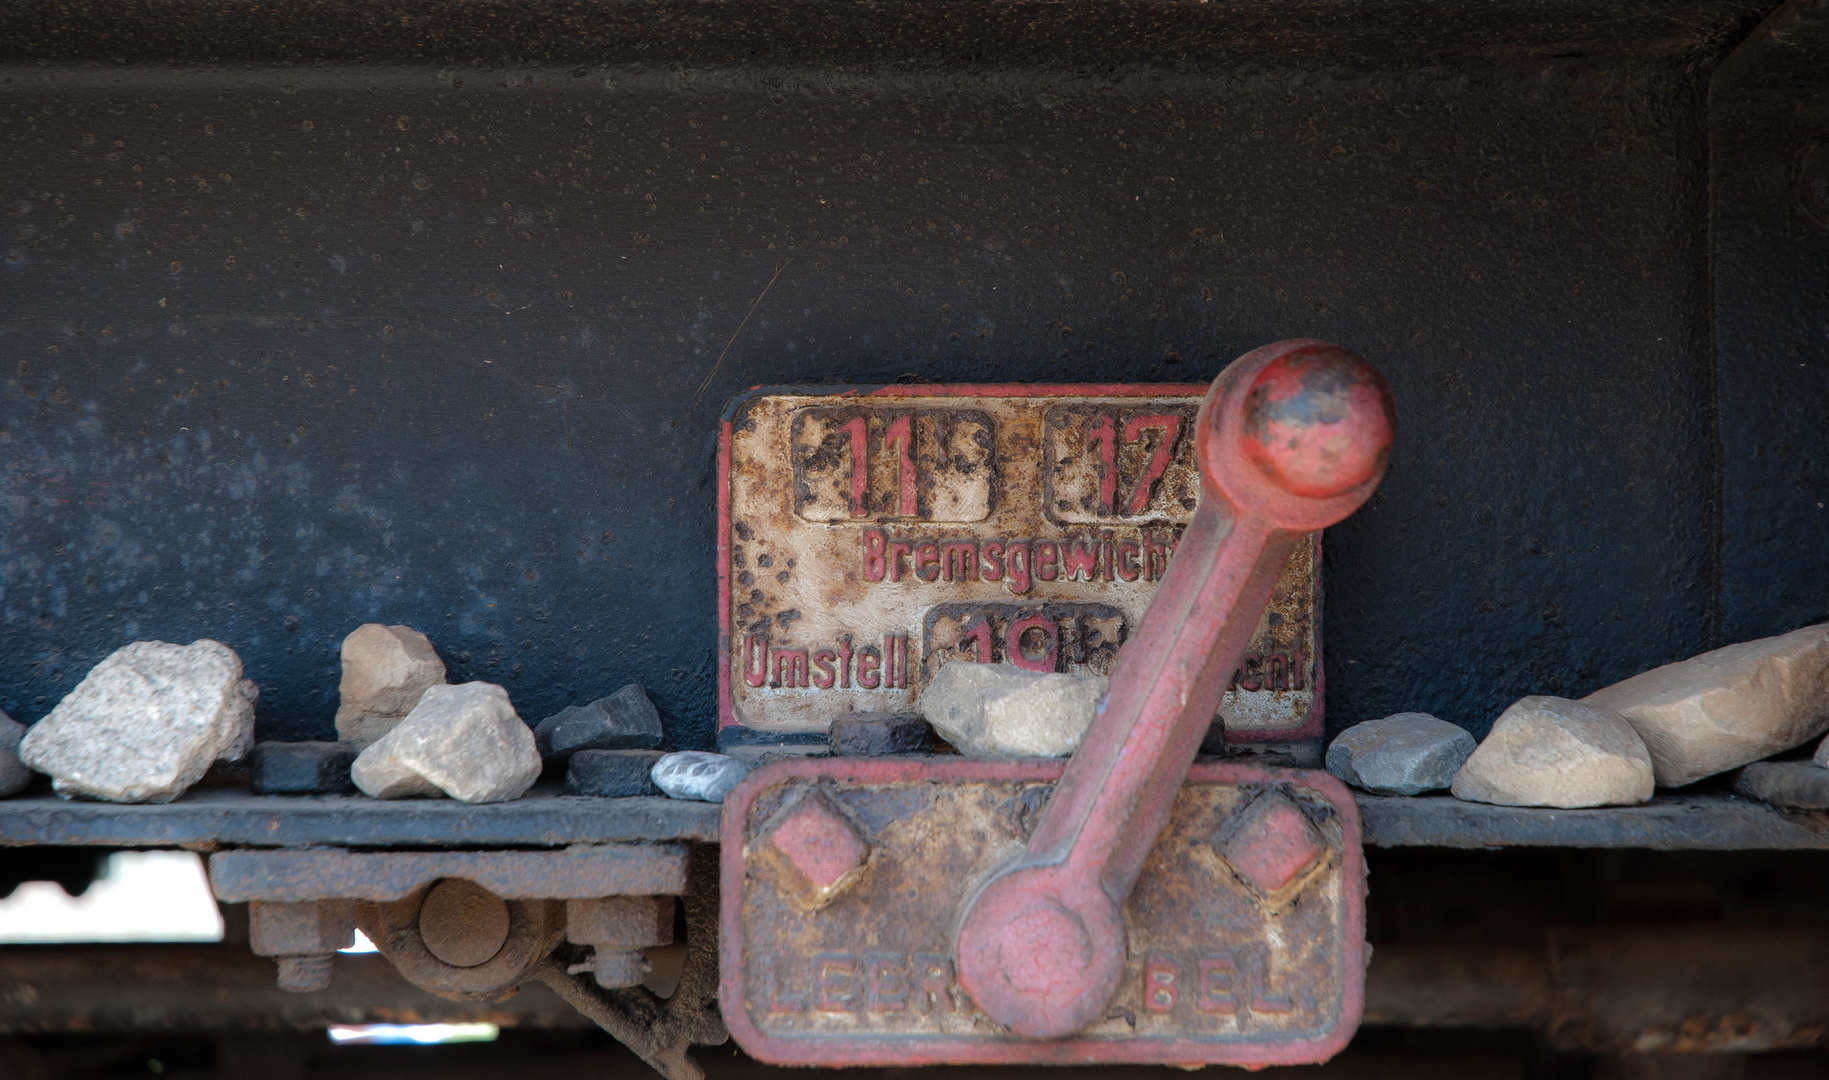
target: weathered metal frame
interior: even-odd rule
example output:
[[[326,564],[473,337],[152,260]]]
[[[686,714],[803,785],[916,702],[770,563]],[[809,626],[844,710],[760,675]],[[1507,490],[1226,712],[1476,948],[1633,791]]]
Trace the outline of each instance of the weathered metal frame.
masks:
[[[1043,1040],[1012,1038],[1000,1041],[937,1037],[867,1044],[835,1037],[801,1042],[779,1039],[750,1024],[742,1006],[745,938],[741,918],[746,862],[739,854],[722,859],[719,923],[720,993],[726,1024],[748,1054],[773,1064],[829,1066],[960,1064],[1109,1064],[1137,1062],[1139,1049],[1148,1050],[1150,1061],[1175,1064],[1235,1064],[1253,1067],[1322,1061],[1347,1045],[1364,1007],[1363,984],[1350,978],[1344,987],[1339,1021],[1327,1036],[1285,1043],[1241,1045],[1233,1056],[1193,1040],[1118,1041],[1083,1037]],[[924,758],[860,758],[778,762],[752,774],[725,799],[723,821],[724,835],[741,839],[749,810],[757,796],[788,779],[821,779],[841,785],[984,781],[1055,781],[1065,769],[1065,762],[1037,760],[1002,762]],[[1341,873],[1348,883],[1365,881],[1357,811],[1343,784],[1324,772],[1283,773],[1331,794],[1342,811],[1343,843]],[[1344,938],[1343,971],[1364,970],[1364,890],[1348,887],[1342,900],[1349,929]],[[1196,764],[1187,775],[1191,781],[1217,784],[1262,782],[1274,771],[1227,764]]]

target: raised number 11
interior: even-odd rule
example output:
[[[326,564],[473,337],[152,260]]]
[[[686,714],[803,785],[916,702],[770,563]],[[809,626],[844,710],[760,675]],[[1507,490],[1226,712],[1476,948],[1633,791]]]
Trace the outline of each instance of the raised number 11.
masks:
[[[911,416],[904,414],[890,422],[884,441],[884,449],[897,453],[898,516],[912,517],[917,515],[917,501],[915,471],[912,455]],[[854,517],[865,517],[868,512],[866,500],[868,472],[866,417],[857,416],[843,424],[842,429],[849,437],[851,451],[850,514]]]

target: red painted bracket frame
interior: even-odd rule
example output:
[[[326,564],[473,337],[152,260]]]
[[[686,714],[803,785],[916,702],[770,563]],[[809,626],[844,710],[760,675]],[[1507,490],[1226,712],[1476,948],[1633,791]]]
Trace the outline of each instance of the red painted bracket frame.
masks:
[[[777,762],[755,770],[725,798],[721,820],[719,1003],[728,1029],[746,1054],[769,1065],[826,1067],[994,1064],[1111,1064],[1230,1065],[1251,1068],[1322,1063],[1346,1047],[1359,1026],[1364,1006],[1365,933],[1365,874],[1361,822],[1356,801],[1343,783],[1325,771],[1197,762],[1187,774],[1191,782],[1245,784],[1292,782],[1323,795],[1339,814],[1342,828],[1342,873],[1346,879],[1341,969],[1345,975],[1338,1023],[1324,1036],[1283,1041],[1221,1043],[1196,1039],[1114,1039],[1073,1037],[1039,1040],[1012,1035],[997,1039],[926,1036],[905,1040],[832,1036],[785,1038],[763,1032],[752,1023],[744,1006],[743,890],[746,877],[746,820],[757,797],[779,784],[797,779],[863,785],[917,782],[1050,781],[1060,778],[1065,760],[981,761],[958,758],[889,757],[808,759]]]

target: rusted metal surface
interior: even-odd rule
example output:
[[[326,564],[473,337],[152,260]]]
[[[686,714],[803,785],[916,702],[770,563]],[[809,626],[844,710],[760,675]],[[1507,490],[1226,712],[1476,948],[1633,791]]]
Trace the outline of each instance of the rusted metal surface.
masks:
[[[1829,850],[1829,814],[1781,811],[1755,801],[1722,794],[1660,795],[1639,806],[1580,809],[1507,807],[1466,802],[1448,796],[1398,797],[1356,793],[1367,845],[1387,848],[1440,847],[1471,849],[1510,847],[1553,847],[1654,850],[1658,851]]]
[[[1261,347],[1236,360],[1215,380],[1193,421],[1199,504],[1161,586],[1112,671],[1109,690],[1025,847],[980,884],[963,906],[954,950],[960,983],[981,1009],[1018,1034],[1052,1039],[1077,1031],[1102,1014],[1128,962],[1122,907],[1164,825],[1232,673],[1296,544],[1358,510],[1382,478],[1396,426],[1391,392],[1378,372],[1353,353],[1320,341],[1294,340]],[[1312,823],[1295,804],[1266,795],[1238,809],[1218,849],[1239,876],[1267,898],[1291,886],[1313,862],[1316,844]]]
[[[738,398],[727,411],[719,447],[720,723],[780,733],[822,731],[837,714],[907,709],[939,665],[960,660],[1008,663],[1031,669],[1110,671],[1120,646],[1135,630],[1199,501],[1194,415],[1205,385],[964,385],[759,390]],[[1232,741],[1280,741],[1320,735],[1319,540],[1302,538],[1217,710]]]
[[[559,851],[361,852],[334,850],[218,852],[210,857],[209,865],[212,888],[224,902],[352,899],[382,902],[400,900],[422,886],[447,877],[470,881],[505,899],[584,899],[622,895],[679,894],[686,885],[689,849],[680,844],[578,846]]]
[[[0,800],[0,847],[47,844],[122,847],[293,848],[320,846],[446,848],[541,847],[671,840],[705,842],[717,839],[718,808],[714,805],[659,797],[607,799],[537,792],[511,802],[477,806],[446,799],[377,800],[361,796],[272,796],[228,790],[192,791],[171,804],[120,805],[49,797]]]
[[[456,999],[490,1000],[512,990],[528,979],[564,937],[564,904],[550,900],[505,900],[486,893],[465,910],[426,911],[429,902],[454,881],[423,887],[392,903],[359,902],[352,907],[356,925],[409,982],[433,994]],[[499,919],[491,919],[490,902],[499,906]]]
[[[1829,933],[1819,927],[1680,925],[1597,926],[1559,929],[1550,935],[1553,1000],[1548,1036],[1553,1045],[1576,1049],[1624,1049],[1639,1052],[1742,1052],[1829,1046]]]
[[[1319,1060],[1343,1044],[1358,1021],[1361,999],[1364,880],[1356,810],[1342,785],[1323,773],[1198,764],[1175,800],[1173,817],[1149,855],[1123,914],[1132,948],[1116,996],[1100,1018],[1072,1038],[1038,1041],[1017,1037],[977,1008],[956,980],[951,958],[958,906],[977,881],[1025,845],[1063,768],[1059,762],[996,763],[929,759],[827,759],[774,764],[752,775],[725,802],[729,857],[723,863],[722,1002],[731,1031],[751,1056],[782,1064],[1071,1063],[1136,1061],[1257,1063]],[[1272,806],[1299,813],[1312,846],[1305,863],[1264,857],[1237,828]],[[850,835],[849,845],[807,844],[805,836]]]

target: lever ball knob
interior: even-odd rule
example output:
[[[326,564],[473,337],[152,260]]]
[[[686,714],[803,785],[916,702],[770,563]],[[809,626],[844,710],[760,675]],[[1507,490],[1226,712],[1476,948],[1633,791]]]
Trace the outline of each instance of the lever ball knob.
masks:
[[[1317,342],[1279,355],[1259,372],[1247,391],[1243,412],[1242,454],[1274,484],[1293,495],[1325,499],[1345,494],[1381,474],[1393,440],[1394,420],[1391,394],[1381,375],[1359,356],[1337,346]]]

